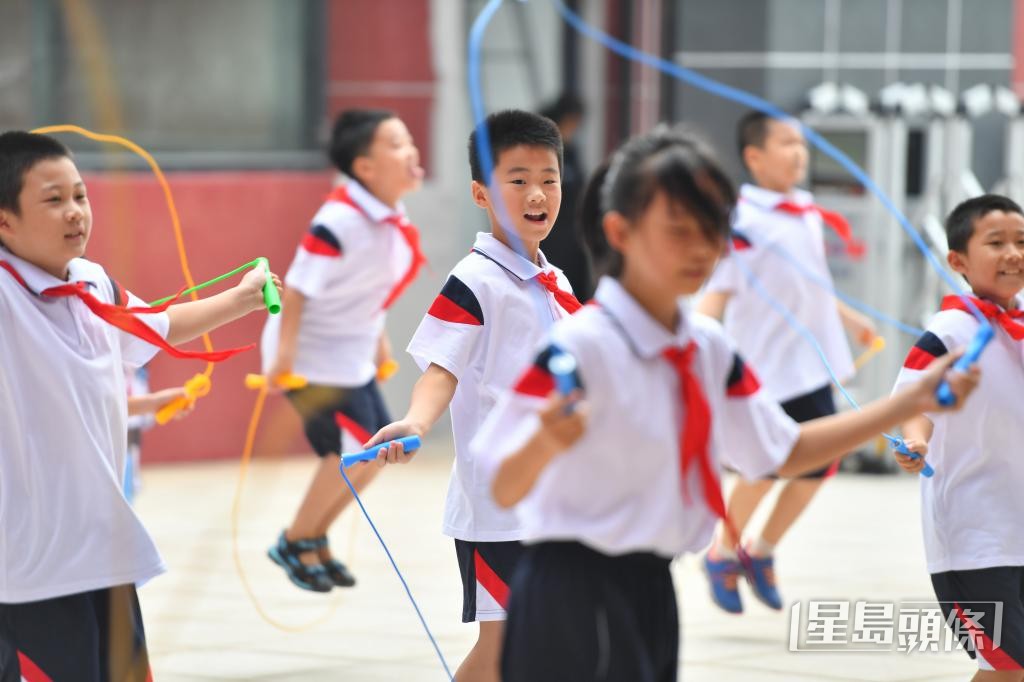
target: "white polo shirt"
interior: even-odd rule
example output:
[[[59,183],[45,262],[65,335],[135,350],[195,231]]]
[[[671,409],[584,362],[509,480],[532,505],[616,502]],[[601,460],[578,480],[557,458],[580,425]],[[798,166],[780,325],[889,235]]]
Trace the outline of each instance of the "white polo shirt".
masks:
[[[456,456],[448,489],[442,531],[453,538],[470,541],[507,541],[521,539],[522,531],[514,513],[498,508],[491,499],[486,481],[480,476],[477,459],[470,454],[469,444],[503,391],[513,384],[523,366],[527,364],[551,323],[568,315],[555,301],[553,295],[531,280],[542,272],[556,272],[559,289],[572,291],[567,278],[538,252],[539,266],[532,263],[488,233],[478,233],[472,252],[457,263],[414,335],[407,349],[423,371],[433,363],[452,373],[459,381],[450,406]]]
[[[143,582],[166,570],[157,549],[122,492],[127,446],[127,416],[125,366],[137,367],[151,359],[158,349],[105,323],[76,298],[46,298],[34,293],[65,283],[0,247],[0,259],[11,265],[25,282],[25,287],[8,272],[0,269],[0,527],[0,603],[29,602],[118,585]],[[101,265],[77,258],[69,264],[69,282],[89,282],[90,293],[106,303],[115,302],[113,286]],[[170,324],[166,313],[138,317],[165,338]],[[128,305],[145,306],[144,302],[129,294]]]
[[[801,205],[812,204],[813,197],[801,189],[785,195],[744,183],[735,213],[733,247],[729,255],[721,260],[706,285],[706,292],[732,293],[725,312],[724,327],[757,371],[767,393],[780,403],[830,385],[830,377],[818,354],[805,338],[750,285],[747,274],[737,261],[741,261],[756,277],[766,292],[793,314],[796,319],[813,334],[840,381],[849,378],[854,372],[853,361],[838,312],[835,298],[828,289],[812,281],[775,249],[780,249],[825,283],[833,284],[825,256],[822,219],[814,210],[797,216],[773,209],[785,200]]]
[[[301,293],[306,299],[301,320],[293,371],[307,377],[310,383],[349,387],[367,384],[377,374],[374,360],[378,341],[384,328],[386,313],[383,307],[386,298],[410,267],[412,252],[396,226],[385,221],[405,214],[385,205],[354,180],[346,182],[348,202],[329,199],[314,216],[310,229],[301,242],[285,278],[285,284]],[[261,339],[262,369],[268,370],[276,357],[280,328],[280,316],[268,316]]]
[[[933,478],[920,478],[922,521],[928,573],[1007,566],[1024,566],[1024,536],[1019,525],[1024,516],[1024,462],[1019,451],[1024,434],[1024,373],[1023,342],[1013,340],[995,321],[996,334],[980,357],[981,382],[959,411],[927,414],[934,425],[926,459],[935,470]],[[896,380],[896,389],[916,381],[933,358],[968,345],[979,325],[970,313],[946,309],[936,314],[926,326],[926,331],[910,351]]]
[[[545,345],[552,344],[576,357],[580,382],[591,410],[582,439],[550,462],[526,497],[515,507],[527,542],[576,540],[608,555],[648,552],[668,557],[702,549],[710,542],[717,518],[705,503],[698,467],[693,468],[686,481],[689,500],[683,499],[679,453],[681,401],[679,380],[674,368],[660,355],[665,349],[695,342],[697,350],[692,369],[702,384],[712,416],[709,451],[716,472],[727,464],[752,480],[776,470],[787,458],[799,436],[799,428],[760,387],[715,320],[688,312],[680,303],[681,322],[674,335],[659,324],[613,278],[601,278],[593,304],[554,326]],[[540,427],[537,413],[553,384],[544,364],[536,364],[505,394],[473,442],[473,452],[482,459],[488,487],[501,461],[520,447]]]

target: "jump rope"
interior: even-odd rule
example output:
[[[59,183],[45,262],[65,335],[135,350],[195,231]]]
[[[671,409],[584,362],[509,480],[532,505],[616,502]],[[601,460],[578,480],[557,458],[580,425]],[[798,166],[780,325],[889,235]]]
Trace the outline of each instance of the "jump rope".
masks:
[[[560,0],[549,0],[565,22],[581,34],[626,59],[643,64],[705,92],[741,104],[798,127],[810,144],[837,162],[883,204],[942,279],[961,299],[980,325],[965,354],[953,366],[962,372],[976,361],[994,334],[992,326],[934,255],[918,233],[890,199],[855,162],[816,132],[769,102],[743,90],[729,86],[654,55],[641,51],[587,23]],[[530,259],[511,220],[492,176],[493,166],[481,84],[481,47],[486,29],[503,0],[490,0],[476,18],[470,31],[468,61],[469,93],[472,106],[478,156],[489,187],[489,196],[496,214],[518,255]],[[75,133],[93,140],[121,145],[146,160],[162,189],[170,212],[180,264],[187,286],[180,294],[199,300],[195,292],[255,266],[269,269],[265,258],[259,258],[198,286],[190,273],[181,226],[169,185],[154,158],[138,145],[120,136],[97,134],[77,126],[61,125],[35,129],[33,133]],[[263,406],[269,387],[266,381],[255,379],[246,382],[259,391],[247,431],[232,509],[233,553],[237,570],[250,599],[264,620],[283,630],[301,631],[327,620],[331,613],[299,628],[275,621],[261,607],[243,571],[236,541],[241,495]],[[371,450],[342,456],[340,474],[396,573],[449,680],[454,680],[447,662],[391,552],[345,470],[347,466],[374,458],[384,444]],[[837,388],[855,409],[861,409],[839,380],[816,339],[782,304],[771,297],[751,270],[740,261],[740,267],[753,289],[785,319],[815,350]],[[858,310],[908,334],[919,336],[922,332],[840,292],[779,247],[774,250],[809,279]],[[186,397],[174,409],[167,405],[164,420],[210,392],[213,363],[208,362],[205,370],[185,383]],[[571,377],[576,368],[571,356],[556,354],[550,366],[560,391],[567,394],[575,387]],[[531,292],[546,329],[552,324],[543,286],[537,281]],[[280,299],[276,300],[277,310],[272,308],[277,290],[268,279],[263,295],[270,313],[280,311]],[[939,404],[950,405],[956,400],[945,380],[936,391]],[[421,447],[417,436],[400,439],[408,452]],[[885,434],[897,449],[908,454],[900,438]],[[207,352],[213,349],[208,334],[201,336]],[[876,344],[869,352],[881,350]],[[173,297],[153,302],[157,305]]]

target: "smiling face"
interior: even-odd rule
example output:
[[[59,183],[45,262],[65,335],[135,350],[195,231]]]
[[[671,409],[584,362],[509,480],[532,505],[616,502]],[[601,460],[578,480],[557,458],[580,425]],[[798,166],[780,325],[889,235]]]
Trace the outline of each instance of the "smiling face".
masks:
[[[493,173],[494,183],[518,237],[526,246],[531,258],[535,258],[539,243],[550,233],[559,212],[561,200],[561,188],[558,156],[555,151],[545,146],[520,145],[500,151]],[[484,184],[475,181],[471,184],[474,203],[487,211],[492,231],[499,240],[509,246],[509,239],[495,212],[489,189]]]
[[[23,186],[18,198],[19,211],[0,209],[0,241],[14,254],[60,279],[66,279],[68,262],[84,255],[91,229],[92,215],[84,183],[73,161],[67,157],[57,157],[39,161],[25,173]]]
[[[1015,295],[1024,287],[1024,216],[1018,213],[993,210],[976,219],[973,226],[973,232],[967,243],[966,250],[962,252],[951,250],[948,255],[948,263],[969,282],[974,293],[980,297],[990,300],[1006,308],[1012,307]]]
[[[383,121],[377,126],[371,143],[365,154],[356,158],[353,163],[353,171],[360,182],[374,195],[389,206],[394,206],[404,195],[417,189],[421,185],[424,175],[424,170],[420,165],[419,150],[415,145],[411,134],[405,124],[398,118],[390,118]]]

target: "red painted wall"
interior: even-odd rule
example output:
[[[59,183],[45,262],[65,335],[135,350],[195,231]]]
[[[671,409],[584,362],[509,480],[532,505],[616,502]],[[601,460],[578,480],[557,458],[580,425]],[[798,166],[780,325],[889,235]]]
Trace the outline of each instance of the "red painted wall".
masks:
[[[190,268],[196,283],[213,278],[261,255],[268,257],[273,270],[284,276],[299,240],[331,185],[331,172],[175,173],[168,175],[181,220]],[[149,174],[86,176],[94,213],[94,229],[87,255],[105,266],[112,275],[145,300],[152,300],[177,291],[184,283],[168,212],[159,186]],[[259,347],[220,364],[214,371],[211,395],[200,400],[194,413],[183,420],[149,430],[144,437],[144,456],[147,461],[239,457],[255,394],[243,388],[244,373],[259,371]],[[306,451],[299,424],[283,397],[273,396],[268,402],[256,448],[258,454]],[[202,361],[178,360],[160,353],[150,365],[152,389],[180,385],[206,366]],[[257,343],[266,314],[256,313],[211,334],[216,349]],[[223,290],[219,285],[203,292]],[[200,347],[198,340],[188,347]]]
[[[251,172],[175,173],[168,175],[183,227],[191,273],[197,282],[208,280],[260,255],[268,256],[273,269],[283,277],[303,232],[330,186],[332,171],[315,172]],[[329,0],[324,118],[331,120],[344,107],[388,107],[404,119],[416,139],[428,171],[434,80],[430,49],[429,0]],[[96,219],[88,256],[104,265],[115,278],[148,301],[177,291],[184,284],[164,196],[151,174],[102,174],[86,176]],[[255,395],[242,387],[245,373],[259,371],[259,347],[219,365],[213,375],[213,390],[188,418],[149,430],[144,437],[144,461],[239,457]],[[256,442],[256,455],[308,451],[298,419],[282,396],[269,398]],[[180,385],[205,367],[203,362],[177,360],[159,354],[151,365],[151,388]],[[254,314],[211,335],[216,348],[258,343],[265,315]]]
[[[329,32],[327,74],[327,109],[331,119],[341,110],[352,107],[377,107],[392,110],[407,124],[420,150],[424,167],[430,172],[430,127],[435,83],[430,45],[430,23],[429,0],[333,0],[328,7]]]

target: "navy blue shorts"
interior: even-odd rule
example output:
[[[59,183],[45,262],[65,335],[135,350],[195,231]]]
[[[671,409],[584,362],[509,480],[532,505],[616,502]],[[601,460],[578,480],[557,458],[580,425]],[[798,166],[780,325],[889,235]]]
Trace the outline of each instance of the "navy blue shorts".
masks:
[[[981,670],[1024,670],[1024,566],[1007,566],[973,570],[944,572],[931,575],[934,591],[945,616],[947,625],[953,628],[968,655],[977,661]]]
[[[783,402],[780,406],[794,421],[800,423],[823,417],[832,415],[836,413],[831,384],[827,384],[819,389]],[[795,477],[799,479],[819,479],[824,478],[834,472],[834,463],[813,471]],[[774,474],[767,478],[778,478]]]
[[[463,622],[505,620],[509,593],[513,574],[525,550],[523,545],[517,541],[491,542],[479,542],[454,539],[463,587]]]
[[[679,636],[678,614],[669,559],[644,552],[611,557],[575,542],[551,542],[528,546],[512,581],[501,666],[503,682],[562,682],[574,680],[649,682],[673,682],[677,679]]]
[[[87,682],[106,682],[113,680],[128,682],[145,682],[151,677],[141,612],[134,584],[114,587],[33,602],[0,605],[0,682],[13,682],[48,679],[57,682],[68,680]]]
[[[318,456],[337,455],[342,451],[358,451],[366,440],[392,421],[375,379],[371,381],[363,387],[344,387],[310,384],[301,389],[286,392],[287,397],[302,419],[307,440]],[[340,412],[350,421],[350,428],[346,429],[346,443],[342,446],[342,432],[335,415]]]

